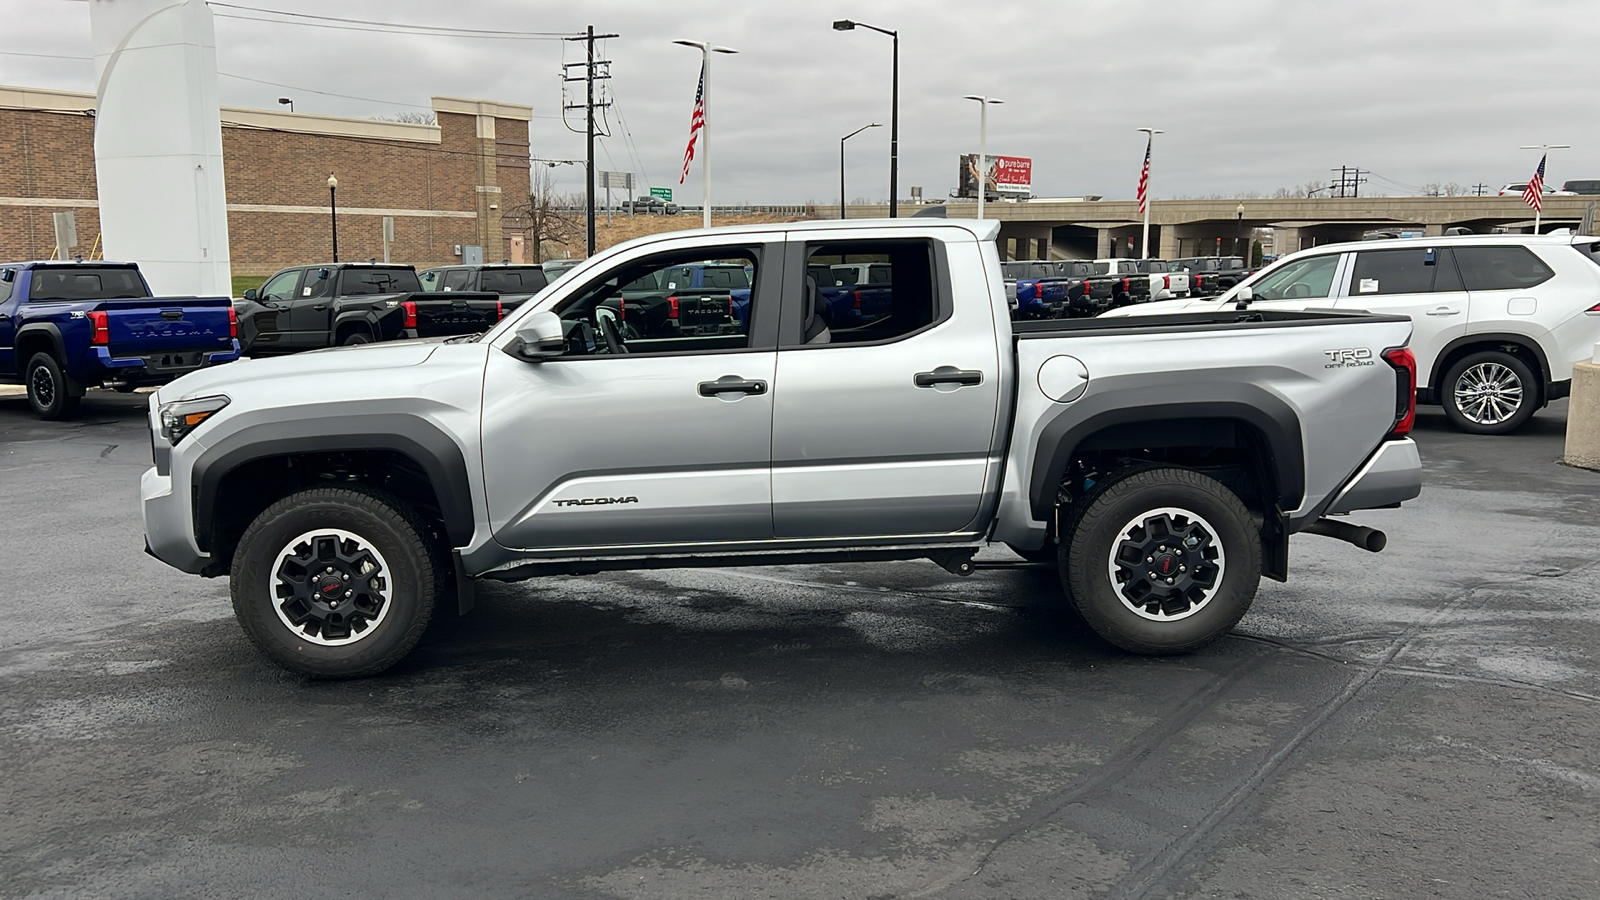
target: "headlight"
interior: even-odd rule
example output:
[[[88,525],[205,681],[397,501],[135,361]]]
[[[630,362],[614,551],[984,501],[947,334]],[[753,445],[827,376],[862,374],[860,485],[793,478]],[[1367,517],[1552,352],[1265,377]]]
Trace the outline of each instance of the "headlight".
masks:
[[[178,401],[161,404],[159,412],[162,436],[171,444],[175,445],[206,420],[229,404],[230,398],[221,395]]]

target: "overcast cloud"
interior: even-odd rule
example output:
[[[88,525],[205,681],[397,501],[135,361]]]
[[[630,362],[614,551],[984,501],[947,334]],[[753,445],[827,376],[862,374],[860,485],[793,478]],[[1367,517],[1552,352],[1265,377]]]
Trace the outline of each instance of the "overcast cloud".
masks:
[[[562,3],[519,0],[235,0],[240,5],[366,19],[472,28],[578,32],[587,24],[622,35],[606,44],[616,100],[640,157],[635,165],[615,119],[599,167],[637,171],[693,202],[699,198],[698,168],[681,188],[677,183],[699,62],[698,52],[669,43],[675,36],[710,40],[741,51],[714,59],[713,104],[716,203],[831,202],[837,197],[839,137],[873,120],[885,124],[850,141],[851,199],[887,197],[890,40],[872,32],[834,33],[832,19],[850,18],[901,31],[901,185],[938,198],[954,188],[958,154],[977,150],[977,108],[961,95],[984,92],[1007,101],[990,114],[990,152],[1033,157],[1035,194],[1132,197],[1144,143],[1136,126],[1159,126],[1153,182],[1155,197],[1262,192],[1330,178],[1330,167],[1353,165],[1378,173],[1368,189],[1395,194],[1432,182],[1498,185],[1528,177],[1538,158],[1519,144],[1568,143],[1575,149],[1553,152],[1547,179],[1600,178],[1600,129],[1589,62],[1600,43],[1600,4],[1590,0],[1089,0],[601,0]],[[427,107],[430,95],[490,98],[533,106],[532,151],[537,157],[579,158],[584,140],[560,122],[559,64],[579,58],[579,46],[555,41],[477,40],[383,34],[217,18],[219,66],[223,72],[302,88],[279,88],[224,76],[220,87],[225,105],[275,108],[278,96],[293,96],[298,111],[367,117]],[[90,55],[89,3],[72,0],[0,0],[8,37],[0,57],[0,83],[92,91],[92,61],[11,55],[17,53]],[[579,171],[555,169],[560,190],[581,190]],[[308,93],[303,89],[378,99],[374,102]]]

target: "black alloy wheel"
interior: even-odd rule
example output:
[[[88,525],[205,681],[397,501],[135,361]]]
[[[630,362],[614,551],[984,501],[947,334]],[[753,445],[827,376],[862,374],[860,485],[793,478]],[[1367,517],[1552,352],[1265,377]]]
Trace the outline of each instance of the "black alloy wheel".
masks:
[[[71,417],[76,412],[82,395],[74,391],[60,365],[51,353],[43,352],[35,353],[28,363],[25,377],[28,399],[37,416],[45,420],[59,420]]]

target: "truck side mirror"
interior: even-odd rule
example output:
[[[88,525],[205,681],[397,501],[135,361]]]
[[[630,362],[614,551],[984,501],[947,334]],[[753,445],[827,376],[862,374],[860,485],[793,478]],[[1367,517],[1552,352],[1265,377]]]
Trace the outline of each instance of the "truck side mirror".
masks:
[[[563,355],[566,348],[565,328],[558,314],[548,311],[540,311],[530,315],[515,328],[513,340],[505,347],[506,352],[519,359],[530,362],[540,362]]]
[[[258,290],[254,288],[250,288],[245,290],[242,296],[244,300],[251,301],[255,301],[259,298],[259,294]]]
[[[16,272],[14,269],[5,269],[0,271],[0,282],[10,283],[14,281]]]

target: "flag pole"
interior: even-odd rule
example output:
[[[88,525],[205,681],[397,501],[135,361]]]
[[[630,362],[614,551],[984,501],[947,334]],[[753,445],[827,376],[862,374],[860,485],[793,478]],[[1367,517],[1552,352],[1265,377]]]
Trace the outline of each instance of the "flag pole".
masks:
[[[1149,170],[1153,147],[1153,136],[1157,133],[1164,133],[1161,129],[1143,127],[1136,130],[1147,134],[1147,152],[1142,175],[1144,183],[1141,201],[1143,219],[1141,249],[1141,258],[1150,259],[1149,243],[1150,221],[1149,196]]]

